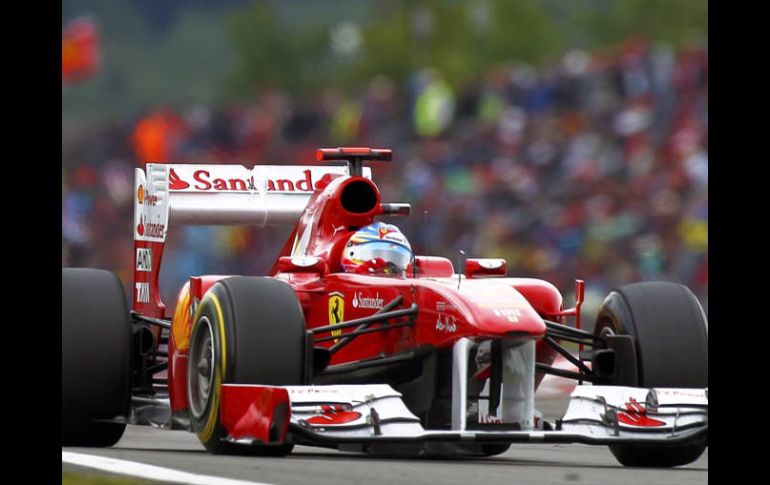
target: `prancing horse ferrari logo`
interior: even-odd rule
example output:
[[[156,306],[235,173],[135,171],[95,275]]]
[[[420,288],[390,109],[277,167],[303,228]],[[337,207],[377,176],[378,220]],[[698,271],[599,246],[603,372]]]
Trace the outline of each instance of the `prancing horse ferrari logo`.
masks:
[[[329,294],[329,324],[332,325],[344,322],[344,295],[339,292],[334,292]],[[335,343],[339,340],[337,337],[341,336],[342,330],[335,330],[330,333],[334,338]]]

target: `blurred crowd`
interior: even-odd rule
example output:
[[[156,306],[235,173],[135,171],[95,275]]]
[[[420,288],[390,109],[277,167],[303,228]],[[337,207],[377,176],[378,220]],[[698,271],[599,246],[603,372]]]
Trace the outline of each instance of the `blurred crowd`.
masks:
[[[431,68],[414,72],[404,86],[380,75],[358,92],[331,88],[315,96],[292,96],[276,88],[260,88],[250,100],[224,106],[157,107],[130,119],[64,132],[62,182],[62,265],[110,268],[129,286],[132,272],[133,169],[147,162],[313,164],[316,147],[349,145],[393,148],[395,161],[371,164],[384,201],[412,203],[412,216],[388,221],[400,225],[418,254],[442,255],[456,261],[459,250],[472,257],[506,257],[509,275],[538,277],[551,281],[570,296],[575,278],[586,279],[589,302],[599,300],[614,286],[644,280],[670,280],[688,285],[707,308],[708,268],[708,47],[696,43],[680,48],[633,39],[617,49],[592,52],[573,50],[541,69],[517,62],[493,67],[456,88]],[[191,273],[265,274],[291,229],[232,227],[171,227],[160,287],[169,307],[179,286]]]

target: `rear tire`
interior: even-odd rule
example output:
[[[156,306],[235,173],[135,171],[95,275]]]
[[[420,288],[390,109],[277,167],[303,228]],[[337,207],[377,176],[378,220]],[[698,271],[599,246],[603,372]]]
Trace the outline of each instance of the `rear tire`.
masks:
[[[93,269],[62,268],[62,446],[107,447],[118,443],[124,432],[130,404],[131,329],[123,287],[117,276],[111,272]],[[99,422],[117,417],[124,419],[122,423]]]
[[[684,285],[666,282],[646,282],[623,286],[611,292],[601,305],[594,330],[595,334],[626,334],[635,338],[638,382],[612,382],[616,385],[636,385],[644,387],[708,388],[708,325],[706,315],[694,294]],[[611,445],[610,450],[620,463],[627,466],[650,467],[670,467],[688,464],[698,459],[707,446],[707,438],[701,443],[671,446]]]
[[[484,444],[480,447],[482,455],[488,457],[500,455],[508,451],[511,445],[509,444]]]
[[[189,403],[192,428],[206,449],[214,454],[252,454],[266,456],[282,456],[291,452],[293,444],[257,444],[248,446],[226,442],[227,431],[220,421],[220,396],[222,383],[273,385],[299,385],[304,383],[305,363],[305,326],[304,315],[292,288],[284,282],[270,278],[252,277],[233,277],[218,281],[206,294],[198,306],[192,327],[188,371],[187,398]]]

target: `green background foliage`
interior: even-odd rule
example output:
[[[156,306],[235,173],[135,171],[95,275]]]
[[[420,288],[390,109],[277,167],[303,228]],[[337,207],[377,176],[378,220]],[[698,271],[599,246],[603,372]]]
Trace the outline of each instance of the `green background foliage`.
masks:
[[[95,78],[62,89],[62,122],[94,117],[109,118],[134,115],[151,105],[219,104],[249,98],[262,86],[275,86],[295,94],[311,94],[331,84],[355,90],[379,73],[401,82],[416,69],[426,67],[437,69],[455,87],[473,79],[490,66],[501,63],[524,62],[536,65],[551,61],[567,48],[612,48],[634,35],[678,45],[707,36],[707,1],[700,0],[450,0],[352,1],[278,0],[257,2],[234,0],[216,2],[165,0],[160,10],[156,2],[108,0],[63,0],[63,22],[87,13],[98,21],[103,41],[103,68]],[[353,53],[335,52],[330,38],[345,21],[360,31],[360,42]]]

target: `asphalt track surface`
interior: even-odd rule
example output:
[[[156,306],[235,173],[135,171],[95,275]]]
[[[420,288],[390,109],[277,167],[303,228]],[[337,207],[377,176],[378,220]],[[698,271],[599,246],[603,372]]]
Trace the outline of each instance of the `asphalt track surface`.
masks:
[[[344,484],[382,485],[387,484],[460,484],[464,485],[585,483],[638,484],[708,484],[708,448],[694,464],[670,469],[648,469],[622,467],[605,447],[582,445],[549,445],[539,444],[513,445],[505,454],[487,458],[418,459],[400,458],[384,458],[310,447],[296,447],[291,455],[281,458],[214,456],[206,453],[193,434],[183,431],[170,431],[141,426],[129,426],[124,436],[115,447],[104,449],[62,448],[62,451],[71,451],[134,461],[205,475],[282,485],[301,484],[337,485]],[[564,399],[538,400],[538,408],[549,419],[560,417],[566,404]],[[89,471],[63,462],[63,470]]]

